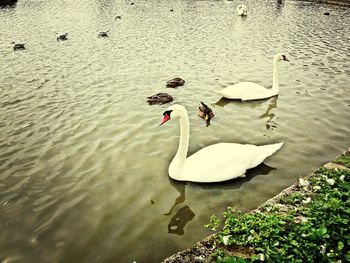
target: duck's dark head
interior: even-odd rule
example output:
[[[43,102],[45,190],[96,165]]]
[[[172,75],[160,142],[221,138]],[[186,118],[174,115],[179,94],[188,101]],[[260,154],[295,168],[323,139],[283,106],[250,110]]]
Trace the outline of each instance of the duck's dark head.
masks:
[[[275,60],[278,61],[285,61],[289,62],[289,60],[286,55],[282,53],[279,53],[275,55]]]
[[[199,107],[200,114],[199,115],[206,120],[206,126],[208,127],[210,125],[210,121],[214,116],[214,115],[211,109],[203,102],[201,102],[201,105]]]

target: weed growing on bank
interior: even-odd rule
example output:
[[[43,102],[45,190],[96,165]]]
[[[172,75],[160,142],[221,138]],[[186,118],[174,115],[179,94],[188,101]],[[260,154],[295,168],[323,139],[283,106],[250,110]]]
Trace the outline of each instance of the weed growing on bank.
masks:
[[[299,179],[296,191],[282,197],[277,204],[263,206],[253,213],[244,213],[229,207],[224,214],[224,225],[222,230],[216,234],[217,248],[213,256],[217,262],[233,263],[254,262],[264,261],[269,262],[350,262],[350,230],[349,226],[350,216],[350,174],[349,170],[337,169],[329,170],[322,167],[311,177]],[[220,225],[220,221],[213,215],[207,228],[214,230]],[[350,156],[342,156],[338,162],[343,164],[350,164]]]

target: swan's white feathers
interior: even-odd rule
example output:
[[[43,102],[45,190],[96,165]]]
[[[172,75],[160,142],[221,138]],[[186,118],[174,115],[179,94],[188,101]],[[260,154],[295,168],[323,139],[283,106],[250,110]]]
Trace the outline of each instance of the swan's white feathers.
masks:
[[[253,100],[264,99],[277,95],[279,92],[278,68],[279,61],[289,61],[285,55],[281,53],[276,53],[273,59],[273,79],[272,88],[268,89],[262,86],[252,82],[241,82],[231,86],[229,86],[220,91],[214,91],[222,96],[229,99]]]
[[[281,147],[283,143],[269,145],[259,146],[248,144],[226,143],[219,143],[208,146],[200,150],[187,158],[184,167],[181,172],[182,175],[176,174],[181,171],[177,170],[174,174],[174,170],[169,168],[169,175],[172,179],[204,183],[225,181],[239,177],[244,177],[246,170],[255,167],[264,161],[267,157],[271,155]]]
[[[244,176],[247,169],[253,168],[263,162],[269,156],[278,150],[284,143],[280,143],[260,146],[249,144],[225,143],[220,143],[205,147],[187,158],[187,152],[189,140],[189,121],[186,109],[180,105],[173,105],[166,109],[172,111],[173,118],[179,118],[180,128],[180,139],[178,151],[169,166],[169,176],[175,180],[207,183],[224,181]]]
[[[231,85],[219,91],[215,91],[224,97],[230,99],[252,100],[259,98],[257,99],[262,99],[271,97],[277,95],[276,91],[274,90],[265,88],[265,87],[255,83],[251,82],[241,82],[234,85]]]
[[[247,6],[243,4],[239,4],[241,5],[238,5],[236,11],[237,9],[237,14],[241,16],[247,16],[248,10]]]

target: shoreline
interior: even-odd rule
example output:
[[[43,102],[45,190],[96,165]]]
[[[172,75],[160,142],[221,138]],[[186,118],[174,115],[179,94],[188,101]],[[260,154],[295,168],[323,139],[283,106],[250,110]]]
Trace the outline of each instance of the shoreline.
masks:
[[[350,0],[296,0],[299,1],[310,2],[320,4],[325,4],[334,5],[345,6],[350,7]]]
[[[218,247],[223,250],[229,254],[241,256],[245,257],[244,253],[241,253],[239,249],[235,248],[231,248],[227,249],[223,244],[219,244],[216,240],[216,236],[220,231],[207,237],[193,245],[192,247],[174,254],[167,258],[162,261],[162,263],[185,263],[183,262],[196,263],[204,262],[208,263],[213,262],[217,261],[211,256]],[[273,205],[282,206],[281,201],[282,198],[288,196],[293,193],[300,191],[300,184],[298,180],[296,182],[275,196],[260,205],[257,208],[245,213],[264,213],[263,207],[267,205]],[[345,170],[350,171],[350,167],[346,166],[337,160],[344,158],[348,163],[350,160],[350,147],[338,156],[334,158],[334,160],[327,163],[320,167],[322,167],[328,170]],[[316,173],[312,172],[311,174],[298,178],[306,180],[312,177],[317,177]],[[310,192],[313,190],[305,190],[306,192]]]

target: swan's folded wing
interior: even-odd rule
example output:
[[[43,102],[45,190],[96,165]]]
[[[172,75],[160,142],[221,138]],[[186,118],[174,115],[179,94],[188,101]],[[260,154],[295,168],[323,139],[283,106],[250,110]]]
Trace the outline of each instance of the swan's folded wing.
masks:
[[[232,179],[243,176],[253,160],[259,155],[258,146],[229,143],[220,143],[206,147],[187,158],[185,163],[184,176],[187,181],[200,182],[218,182]]]
[[[234,85],[230,86],[229,86],[220,91],[220,94],[225,97],[231,99],[241,99],[245,100],[254,99],[264,98],[268,96],[270,96],[271,90],[252,82],[241,82]]]

